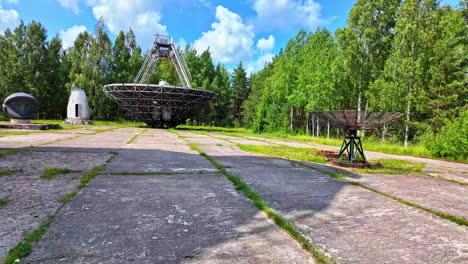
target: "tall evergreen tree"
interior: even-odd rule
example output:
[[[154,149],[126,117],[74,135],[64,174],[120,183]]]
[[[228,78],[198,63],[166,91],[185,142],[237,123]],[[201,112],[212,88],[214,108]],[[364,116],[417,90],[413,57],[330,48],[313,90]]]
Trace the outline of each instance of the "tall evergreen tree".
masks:
[[[246,72],[243,67],[243,63],[241,61],[234,70],[232,78],[233,100],[233,115],[236,120],[240,123],[242,122],[242,111],[243,113],[242,105],[244,101],[248,96],[250,92],[250,89]]]

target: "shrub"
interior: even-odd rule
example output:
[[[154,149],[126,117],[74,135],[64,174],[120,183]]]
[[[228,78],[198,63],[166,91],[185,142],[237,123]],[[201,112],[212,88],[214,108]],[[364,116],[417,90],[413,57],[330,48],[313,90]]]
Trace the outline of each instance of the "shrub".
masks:
[[[434,136],[426,135],[423,140],[424,144],[434,156],[453,159],[457,160],[461,160],[465,161],[468,157],[468,110],[463,112],[460,116],[452,121],[448,121],[446,125],[442,128],[438,134]]]

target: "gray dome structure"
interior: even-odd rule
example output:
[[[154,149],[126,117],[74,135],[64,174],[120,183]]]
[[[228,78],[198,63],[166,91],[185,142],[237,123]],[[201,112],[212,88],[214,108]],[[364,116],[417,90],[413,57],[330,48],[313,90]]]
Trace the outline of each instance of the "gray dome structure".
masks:
[[[32,95],[25,93],[19,92],[21,93],[15,93],[8,96],[5,100],[3,104],[3,111],[12,119],[33,119],[39,110],[39,106],[37,101]]]

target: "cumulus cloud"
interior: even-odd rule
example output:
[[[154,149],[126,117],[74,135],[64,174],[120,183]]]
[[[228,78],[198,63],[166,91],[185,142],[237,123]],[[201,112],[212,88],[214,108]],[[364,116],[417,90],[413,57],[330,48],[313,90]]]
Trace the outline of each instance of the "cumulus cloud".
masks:
[[[85,26],[81,25],[75,25],[65,30],[60,30],[59,34],[62,41],[63,48],[66,49],[72,46],[73,46],[74,42],[79,34],[87,30]]]
[[[237,14],[228,10],[227,8],[220,6],[216,6],[216,21],[211,25],[212,29],[210,31],[202,33],[202,36],[194,42],[194,48],[200,53],[209,48],[213,59],[218,62],[225,63],[236,63],[243,59],[249,58],[252,54],[253,50],[252,50],[254,34],[252,26],[248,26],[243,24],[241,17]]]
[[[58,1],[62,7],[72,10],[73,13],[75,14],[79,14],[80,10],[78,4],[78,0],[58,0]]]
[[[275,55],[271,53],[267,53],[263,55],[258,57],[257,60],[254,61],[247,64],[246,71],[249,74],[256,72],[264,68],[264,66],[268,63],[272,62]]]
[[[149,48],[154,40],[154,34],[159,33],[157,34],[168,35],[166,26],[160,23],[162,17],[159,11],[161,3],[157,1],[145,0],[136,0],[132,1],[124,0],[88,0],[87,5],[91,7],[94,17],[97,19],[103,18],[105,23],[111,32],[115,34],[118,34],[120,30],[126,31],[132,27],[138,42],[144,48]]]
[[[259,51],[266,52],[273,50],[275,41],[275,39],[273,35],[269,35],[269,36],[267,39],[263,38],[259,39],[256,46]]]
[[[286,29],[297,25],[313,29],[325,21],[320,17],[321,5],[313,0],[303,0],[305,1],[297,0],[255,0],[254,9],[257,14],[256,23],[259,27],[271,29],[271,28]]]
[[[15,10],[3,10],[0,4],[0,33],[3,33],[7,28],[14,29],[19,23],[19,15],[17,11]]]

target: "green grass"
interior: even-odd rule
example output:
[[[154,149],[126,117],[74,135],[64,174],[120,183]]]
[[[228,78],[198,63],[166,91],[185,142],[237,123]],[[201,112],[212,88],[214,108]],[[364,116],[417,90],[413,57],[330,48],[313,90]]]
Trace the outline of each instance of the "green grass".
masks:
[[[232,128],[205,126],[194,126],[184,125],[180,125],[176,127],[179,129],[183,129],[198,130],[212,131],[217,132],[221,131],[230,132],[250,132],[251,130],[244,128]]]
[[[78,189],[81,189],[87,186],[88,183],[104,169],[105,165],[102,165],[94,167],[91,171],[90,171],[83,176],[80,180],[80,182],[78,186],[77,185]]]
[[[358,169],[352,169],[358,173],[371,174],[427,174],[421,171],[425,166],[425,164],[406,161],[402,160],[394,159],[379,159],[375,161],[370,161],[370,168]]]
[[[9,250],[7,258],[5,259],[3,263],[6,264],[12,264],[16,263],[16,260],[19,259],[23,258],[29,255],[32,249],[31,243],[22,241],[20,241],[17,245],[17,246]]]
[[[68,202],[78,194],[78,192],[76,191],[74,191],[70,193],[65,195],[62,197],[58,199],[58,202],[66,203]]]
[[[39,241],[41,239],[47,228],[52,222],[55,216],[50,216],[47,220],[42,223],[37,229],[24,235],[23,240],[18,243],[17,246],[9,250],[9,254],[3,263],[6,264],[11,264],[16,263],[16,260],[23,258],[27,256],[31,253],[32,249],[31,243]]]
[[[228,172],[225,167],[220,164],[214,159],[199,149],[196,144],[191,143],[187,141],[190,145],[192,149],[196,151],[205,158],[233,183],[235,189],[243,193],[247,197],[252,200],[253,204],[260,210],[266,213],[268,217],[272,219],[277,225],[287,232],[306,250],[316,259],[317,263],[325,264],[328,263],[334,263],[333,259],[330,258],[326,255],[321,252],[307,239],[298,231],[287,221],[273,211],[260,197],[260,196],[238,177]],[[177,135],[177,132],[172,129],[168,131],[171,131]]]
[[[15,154],[15,153],[23,151],[23,149],[19,148],[15,149],[10,149],[5,151],[1,151],[0,154],[0,156],[4,155],[8,155]]]
[[[93,121],[93,125],[98,126],[116,126],[121,128],[132,127],[147,127],[147,124],[143,122],[138,122],[122,120],[123,121]]]
[[[7,131],[3,130],[1,131],[0,132],[0,137],[8,136],[19,135],[26,135],[31,133],[34,131]]]
[[[22,172],[22,170],[0,170],[0,176],[9,175],[19,172]]]
[[[7,204],[10,200],[2,199],[0,201],[0,206],[3,206]]]
[[[54,168],[50,168],[52,169],[47,169],[41,174],[40,178],[43,179],[50,179],[55,178],[56,175],[61,174],[73,172],[72,171],[68,169]]]
[[[141,132],[133,136],[126,144],[131,144],[137,137],[141,135],[147,131],[149,130],[147,129],[143,129]]]
[[[431,154],[429,150],[422,145],[417,145],[411,144],[405,147],[401,144],[396,144],[370,138],[362,138],[362,142],[364,150],[380,152],[390,154],[403,155],[419,157],[434,158],[441,159]],[[277,137],[296,140],[301,141],[305,141],[314,143],[319,144],[335,146],[341,146],[343,140],[339,139],[318,137],[314,137],[307,135],[293,135],[285,133],[279,133],[275,133],[255,134],[255,136],[260,136]]]
[[[315,154],[316,149],[310,148],[299,148],[284,146],[266,146],[244,145],[238,145],[238,147],[245,151],[249,152],[260,153],[272,157],[278,157],[292,159],[300,160],[309,162],[324,163],[326,161],[324,157]]]

